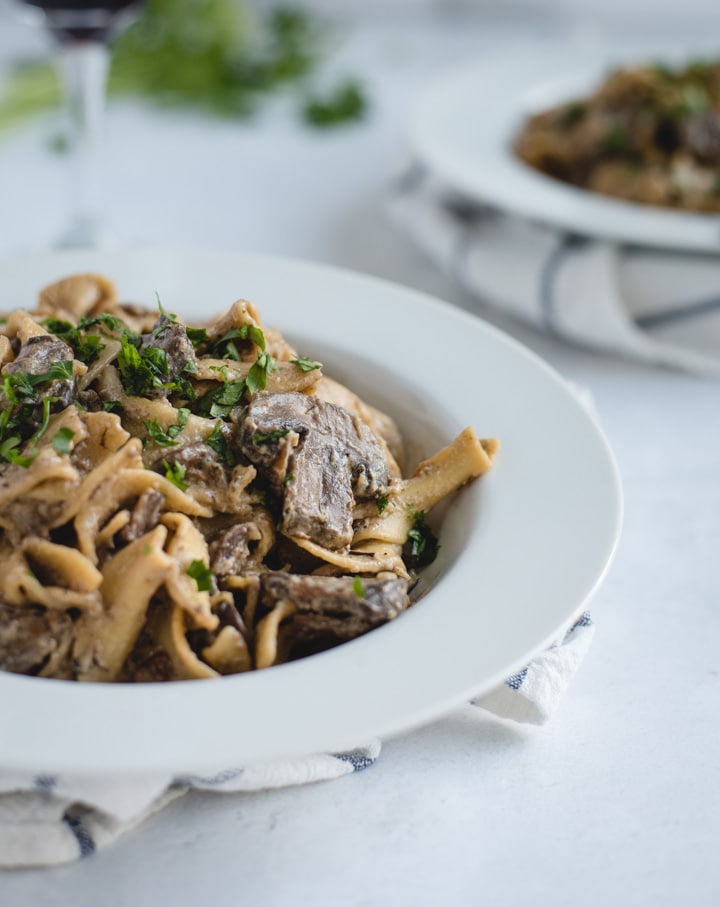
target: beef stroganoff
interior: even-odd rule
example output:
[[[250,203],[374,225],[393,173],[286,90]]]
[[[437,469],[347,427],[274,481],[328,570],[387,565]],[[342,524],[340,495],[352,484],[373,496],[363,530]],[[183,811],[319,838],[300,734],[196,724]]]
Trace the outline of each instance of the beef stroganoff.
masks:
[[[355,638],[392,619],[408,607],[416,570],[433,561],[438,543],[424,518],[438,502],[491,467],[499,442],[479,439],[471,428],[406,474],[404,442],[393,420],[323,373],[322,364],[294,350],[278,331],[265,325],[253,303],[241,300],[203,326],[190,326],[159,301],[155,310],[119,302],[113,282],[99,275],[80,273],[44,288],[34,311],[15,310],[0,324],[0,558],[0,670],[79,681],[159,681],[215,677],[266,667],[307,656]]]

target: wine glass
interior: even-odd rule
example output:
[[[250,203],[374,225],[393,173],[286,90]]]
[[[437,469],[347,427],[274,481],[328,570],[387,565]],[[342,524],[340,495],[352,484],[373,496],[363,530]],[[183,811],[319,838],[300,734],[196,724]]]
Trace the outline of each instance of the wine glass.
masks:
[[[32,11],[52,35],[57,48],[57,60],[71,125],[70,147],[72,175],[70,187],[71,201],[71,215],[69,223],[58,242],[59,247],[93,248],[106,244],[108,236],[102,212],[104,120],[111,41],[117,30],[140,4],[141,0],[19,0],[27,11]]]

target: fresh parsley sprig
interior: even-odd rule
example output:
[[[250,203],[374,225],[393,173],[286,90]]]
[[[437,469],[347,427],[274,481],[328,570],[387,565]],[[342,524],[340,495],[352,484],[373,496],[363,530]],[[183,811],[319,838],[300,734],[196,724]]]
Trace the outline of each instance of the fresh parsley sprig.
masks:
[[[323,368],[321,363],[305,357],[299,357],[291,360],[291,364],[295,365],[304,373]]]
[[[157,389],[164,389],[171,393],[178,393],[191,401],[195,396],[192,386],[184,375],[173,377],[170,373],[167,353],[163,348],[151,346],[139,347],[140,338],[137,338],[137,345],[129,335],[121,334],[121,349],[118,355],[118,364],[124,388],[128,395],[145,397],[152,396]]]
[[[408,542],[410,546],[409,559],[411,566],[420,567],[428,566],[436,559],[440,546],[437,538],[425,521],[425,511],[417,511],[410,514],[412,525],[408,533]]]
[[[208,592],[212,591],[213,583],[213,575],[212,571],[204,561],[197,559],[191,562],[186,571],[187,575],[196,580],[198,592]]]
[[[257,446],[265,444],[271,443],[284,437],[289,433],[290,429],[288,428],[282,428],[269,432],[269,433],[255,432],[252,437],[252,443]]]
[[[223,423],[219,418],[212,432],[208,437],[206,442],[209,447],[216,452],[219,458],[226,466],[231,467],[236,466],[236,458],[223,431]]]
[[[76,358],[86,364],[90,364],[97,359],[100,353],[105,347],[101,337],[93,334],[85,334],[83,330],[73,326],[70,322],[55,318],[48,318],[43,323],[47,330],[72,347]]]
[[[259,350],[256,359],[245,378],[224,382],[220,387],[206,395],[199,401],[198,410],[201,414],[214,418],[227,418],[232,410],[239,404],[246,392],[251,395],[266,388],[268,376],[275,370],[275,360],[266,349],[265,337],[262,330],[253,325],[244,325],[237,329],[234,329],[215,342],[212,349],[213,353],[217,353],[218,349],[225,350],[228,343],[233,343],[235,339],[250,340]],[[234,348],[240,359],[239,352]]]
[[[170,463],[164,458],[163,463],[165,470],[165,478],[182,491],[186,491],[189,487],[189,483],[185,482],[186,468],[183,464],[178,462]]]
[[[155,418],[148,420],[144,420],[144,424],[147,434],[146,442],[148,440],[160,447],[170,447],[175,446],[179,443],[176,439],[182,431],[187,423],[190,414],[190,410],[183,407],[178,410],[178,420],[176,424],[169,426],[166,430],[161,427]]]
[[[52,364],[47,371],[35,374],[20,371],[4,374],[2,382],[2,390],[4,398],[0,412],[0,461],[7,462],[27,468],[33,463],[39,452],[36,446],[46,429],[49,422],[52,405],[59,399],[48,392],[42,397],[42,385],[57,381],[70,381],[73,374],[73,360],[62,360]],[[26,452],[22,455],[19,450],[26,444]]]

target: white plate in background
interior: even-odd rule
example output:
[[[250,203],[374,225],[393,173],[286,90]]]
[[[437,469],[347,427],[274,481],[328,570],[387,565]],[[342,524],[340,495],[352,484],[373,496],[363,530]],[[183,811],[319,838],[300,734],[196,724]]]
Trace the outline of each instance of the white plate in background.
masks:
[[[512,151],[513,141],[528,116],[559,103],[585,96],[597,88],[612,67],[658,61],[679,63],[696,55],[687,50],[663,50],[645,48],[634,50],[579,50],[571,48],[516,51],[459,67],[440,77],[416,103],[409,124],[409,140],[413,153],[453,189],[478,202],[490,204],[517,215],[584,235],[649,246],[720,252],[720,215],[678,211],[606,197],[546,176],[518,159]]]

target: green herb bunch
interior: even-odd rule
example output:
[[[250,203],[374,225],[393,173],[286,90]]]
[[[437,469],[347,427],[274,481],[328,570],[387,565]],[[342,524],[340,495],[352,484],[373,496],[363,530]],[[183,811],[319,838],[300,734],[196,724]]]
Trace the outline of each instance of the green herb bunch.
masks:
[[[363,117],[367,106],[363,91],[354,79],[346,80],[321,98],[313,94],[310,81],[328,54],[332,32],[325,22],[301,9],[278,8],[259,19],[240,0],[148,0],[135,22],[118,37],[114,49],[108,87],[110,96],[138,97],[163,106],[183,107],[222,116],[246,117],[255,112],[266,97],[295,85],[299,90],[301,116],[310,126],[327,127]],[[25,62],[16,65],[9,77],[5,94],[0,100],[0,134],[34,116],[60,105],[60,92],[54,66],[48,62]]]

